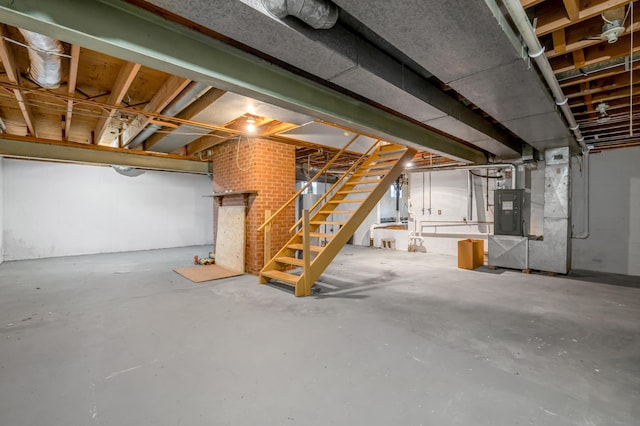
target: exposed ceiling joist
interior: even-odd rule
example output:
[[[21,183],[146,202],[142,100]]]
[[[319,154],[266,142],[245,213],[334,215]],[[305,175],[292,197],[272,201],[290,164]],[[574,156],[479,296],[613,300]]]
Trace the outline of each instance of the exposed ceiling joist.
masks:
[[[200,138],[199,138],[187,145],[186,150],[186,155],[194,155],[206,150],[216,145],[218,145],[234,138],[236,136],[216,137],[214,136],[222,136],[217,132],[213,132]],[[298,127],[298,125],[271,120],[258,125],[255,134],[249,137],[265,138]],[[246,120],[241,118],[224,127],[235,128],[246,126]]]
[[[150,112],[161,113],[164,108],[184,89],[191,81],[191,80],[175,76],[170,76],[155,94],[151,100],[147,103],[143,109],[144,112]],[[123,132],[122,137],[122,146],[127,146],[150,122],[151,118],[139,113],[136,117]]]
[[[71,55],[69,67],[69,75],[67,88],[67,92],[70,97],[74,97],[75,94],[80,56],[80,46],[73,44],[71,47]],[[69,139],[73,109],[73,100],[67,100],[67,108],[65,120],[64,135],[64,140],[68,141]]]
[[[571,21],[578,21],[580,17],[580,0],[563,0],[563,3],[567,13],[568,17]]]
[[[126,94],[129,88],[141,67],[141,64],[131,62],[127,62],[123,64],[110,93],[107,103],[111,105],[119,105]],[[116,111],[115,109],[112,109],[108,112],[103,112],[96,127],[93,143],[99,144],[105,131],[107,128]]]
[[[564,92],[566,97],[571,99],[589,94],[594,94],[617,89],[628,87],[632,84],[636,84],[640,83],[640,74],[633,77],[633,81],[630,80],[629,75],[625,73],[610,77],[601,82],[601,85],[591,85],[587,88],[578,88],[575,86],[570,90],[569,88],[565,88]]]
[[[539,36],[553,32],[571,25],[599,15],[604,12],[615,7],[623,6],[631,2],[629,0],[609,0],[601,1],[579,2],[584,7],[578,11],[578,15],[576,19],[571,19],[566,8],[567,2],[572,11],[571,13],[575,16],[575,5],[571,4],[572,0],[565,0],[562,5],[555,3],[550,3],[541,7],[537,15],[538,19],[536,30],[536,34]]]
[[[596,45],[605,42],[600,36],[604,22],[600,15],[595,17],[556,31],[552,32],[552,41],[553,45],[546,45],[546,51],[547,57],[552,58],[566,53]],[[634,8],[633,19],[628,17],[625,23],[625,32],[618,37],[623,37],[628,35],[632,32],[640,30],[640,7]],[[558,36],[562,32],[565,38],[561,41]],[[630,24],[633,20],[633,25]]]
[[[585,66],[592,65],[612,59],[624,57],[631,53],[631,47],[630,36],[628,35],[619,38],[618,42],[607,47],[607,49],[602,49],[601,44],[588,47],[584,49],[573,51],[573,58],[567,55],[559,56],[549,60],[556,74],[576,69]],[[640,52],[640,43],[634,42],[633,53]],[[580,57],[584,57],[584,61],[574,62],[575,56]]]
[[[588,82],[605,79],[616,76],[626,72],[624,63],[614,68],[613,68],[591,73],[585,76],[580,76],[573,78],[569,80],[565,80],[560,83],[560,86],[564,89],[582,84]],[[640,62],[633,64],[633,71],[640,70]]]
[[[212,88],[199,98],[186,107],[183,111],[176,115],[177,118],[188,120],[191,119],[211,105],[226,93],[226,91],[214,88]],[[143,142],[143,150],[149,150],[176,129],[174,128],[164,132],[151,135],[148,139]]]
[[[0,24],[0,55],[6,75],[9,81],[15,85],[19,84],[20,77],[18,74],[13,52],[5,40],[5,31],[4,26]],[[23,116],[27,128],[29,133],[34,136],[38,136],[35,126],[35,121],[27,98],[19,88],[14,88],[13,93]]]

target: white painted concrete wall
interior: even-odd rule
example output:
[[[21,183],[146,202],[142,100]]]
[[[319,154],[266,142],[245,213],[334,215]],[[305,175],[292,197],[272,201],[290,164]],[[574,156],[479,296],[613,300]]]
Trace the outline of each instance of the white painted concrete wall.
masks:
[[[161,248],[205,244],[212,244],[212,199],[201,196],[211,193],[211,179],[207,176],[177,173],[149,171],[137,177],[122,176],[110,168],[91,166],[12,160],[5,159],[3,165],[4,233],[5,260],[12,260]]]
[[[586,239],[574,239],[572,245],[572,269],[583,269],[640,276],[640,147],[606,151],[590,155],[589,222],[590,236]],[[573,185],[572,210],[572,218],[574,233],[582,233],[584,229],[584,200],[583,177],[578,166],[574,163],[572,171]]]
[[[429,173],[417,172],[409,173],[409,187],[404,189],[404,198],[401,204],[401,215],[406,216],[410,197],[410,207],[414,214],[409,216],[408,230],[394,230],[379,228],[374,231],[374,246],[380,247],[382,238],[395,240],[397,250],[408,250],[409,234],[414,231],[421,231],[442,234],[442,237],[425,237],[421,251],[457,255],[457,242],[469,235],[476,239],[486,239],[487,232],[493,230],[492,225],[480,224],[464,225],[463,220],[468,218],[468,200],[467,171],[448,171],[432,172],[429,181]],[[378,217],[395,216],[395,200],[388,191],[376,209],[359,228],[355,235],[354,244],[369,246],[369,229]],[[474,178],[473,221],[489,222],[493,220],[493,209],[490,205],[488,211],[486,205],[486,180],[479,178]],[[496,180],[489,180],[489,205],[493,202],[493,190]],[[477,171],[482,175],[485,171]],[[428,195],[431,186],[431,196]]]
[[[409,224],[409,231],[437,234],[442,236],[429,236],[424,238],[423,249],[429,252],[457,255],[457,244],[458,240],[467,238],[486,239],[486,235],[493,231],[493,225],[473,222],[493,222],[493,193],[496,183],[495,179],[489,179],[489,195],[487,200],[486,179],[474,177],[473,184],[472,216],[469,218],[468,203],[468,171],[461,170],[434,172],[418,172],[410,174],[409,184],[412,209],[415,214]],[[477,169],[476,174],[484,175],[486,171]],[[397,248],[406,249],[403,245]],[[470,224],[465,224],[465,219]]]

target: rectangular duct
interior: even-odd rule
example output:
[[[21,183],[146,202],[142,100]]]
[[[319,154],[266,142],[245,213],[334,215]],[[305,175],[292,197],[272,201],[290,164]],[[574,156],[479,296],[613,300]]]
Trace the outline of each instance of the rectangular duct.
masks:
[[[565,274],[569,272],[571,263],[570,255],[571,251],[570,224],[570,155],[568,147],[549,149],[545,150],[545,180],[544,199],[543,240],[529,240],[529,268],[538,270]]]

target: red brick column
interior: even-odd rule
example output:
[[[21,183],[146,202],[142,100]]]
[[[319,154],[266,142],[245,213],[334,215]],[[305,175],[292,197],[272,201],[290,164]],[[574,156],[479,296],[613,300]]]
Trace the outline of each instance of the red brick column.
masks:
[[[213,192],[257,190],[259,194],[250,196],[246,222],[245,271],[256,275],[263,266],[264,250],[264,235],[262,231],[258,232],[257,228],[263,223],[266,209],[276,212],[295,192],[295,146],[258,139],[251,139],[249,143],[244,137],[238,147],[238,140],[226,142],[213,148]],[[283,246],[292,235],[288,231],[295,221],[295,202],[281,213],[272,225],[271,249],[272,255]],[[223,196],[223,205],[236,206],[244,205],[244,196]],[[214,202],[214,242],[217,230],[218,204]]]

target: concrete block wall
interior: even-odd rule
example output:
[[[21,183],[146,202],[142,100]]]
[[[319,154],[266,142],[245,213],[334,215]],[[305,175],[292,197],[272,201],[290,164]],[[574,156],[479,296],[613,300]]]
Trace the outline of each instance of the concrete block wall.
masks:
[[[264,265],[264,234],[256,229],[264,222],[266,209],[276,212],[295,192],[295,146],[255,138],[249,141],[243,138],[240,142],[236,140],[227,142],[213,148],[213,192],[257,190],[259,194],[250,197],[247,218],[245,250],[245,271],[256,275]],[[283,246],[292,235],[289,231],[295,220],[295,203],[292,203],[286,210],[282,212],[272,225],[271,251],[272,255]],[[245,199],[241,196],[223,197],[223,205],[243,205]],[[214,207],[214,230],[217,229],[217,203]]]

